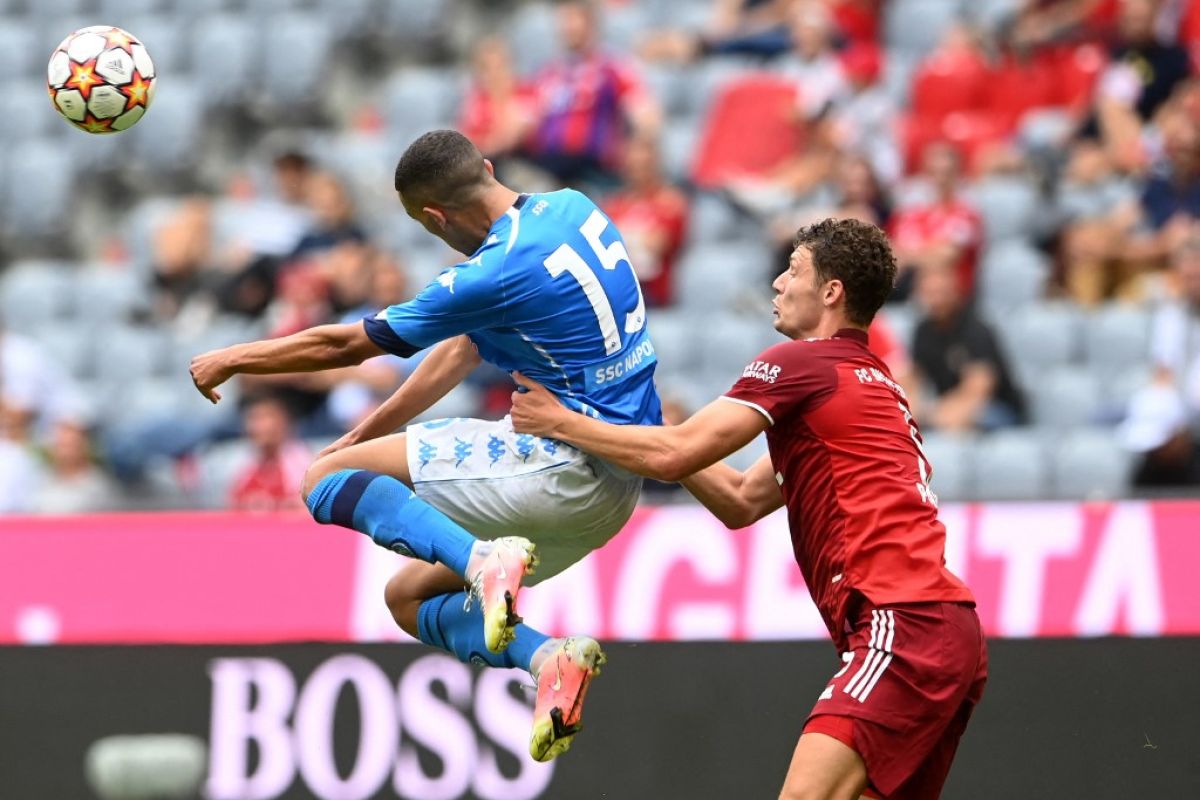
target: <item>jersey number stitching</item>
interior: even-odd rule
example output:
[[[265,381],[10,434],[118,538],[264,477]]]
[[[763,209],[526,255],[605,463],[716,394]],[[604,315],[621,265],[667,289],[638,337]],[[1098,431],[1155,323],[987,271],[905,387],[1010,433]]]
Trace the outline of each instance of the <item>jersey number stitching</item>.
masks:
[[[612,305],[594,271],[577,251],[568,244],[561,244],[543,263],[553,279],[567,271],[576,279],[593,309],[604,341],[606,355],[617,353],[621,348],[621,339]],[[609,222],[598,210],[594,210],[579,229],[605,270],[615,270],[620,261],[625,261],[633,271],[626,247],[619,239],[608,246],[603,245],[600,239]],[[636,333],[644,327],[646,319],[644,297],[635,273],[633,277],[638,296],[638,303],[634,311],[626,315],[623,328],[626,334]]]

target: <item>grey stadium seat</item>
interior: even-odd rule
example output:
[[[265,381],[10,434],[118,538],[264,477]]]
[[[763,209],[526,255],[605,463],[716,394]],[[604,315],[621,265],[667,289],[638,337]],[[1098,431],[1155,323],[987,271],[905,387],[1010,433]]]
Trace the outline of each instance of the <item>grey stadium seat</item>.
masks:
[[[1031,402],[1033,422],[1038,425],[1059,430],[1088,425],[1096,422],[1102,411],[1104,399],[1100,382],[1094,373],[1085,367],[1062,366],[1049,369],[1026,384],[1026,390]]]
[[[259,59],[257,42],[251,20],[240,14],[223,13],[210,15],[198,20],[187,36],[191,49],[189,61],[194,69],[202,67],[205,82],[204,105],[211,106],[229,103],[242,99],[255,88],[249,84],[247,79],[255,74]]]
[[[998,320],[995,328],[1004,341],[1010,364],[1017,370],[1026,385],[1032,378],[1076,360],[1080,350],[1082,318],[1077,308],[1064,303],[1044,302],[1026,307],[1009,318]]]
[[[913,54],[925,54],[933,50],[956,19],[960,10],[960,0],[893,0],[884,9],[884,39],[890,52],[897,51]]]
[[[161,171],[180,171],[199,160],[198,147],[202,130],[203,97],[207,92],[207,79],[201,92],[201,85],[189,79],[177,77],[170,82],[170,91],[157,91],[149,113],[120,138],[129,137],[135,149],[137,165],[151,174]]]
[[[262,42],[264,55],[263,74],[263,91],[270,105],[285,112],[291,104],[313,100],[325,84],[326,70],[332,46],[332,31],[319,16],[309,13],[287,13],[271,19]]]
[[[1043,296],[1049,272],[1045,257],[1038,251],[1030,246],[1014,241],[1008,241],[988,248],[980,262],[980,273],[978,285],[979,299],[984,309],[996,319],[1002,319],[1033,302]]]
[[[161,10],[164,0],[99,0],[98,14],[105,20],[105,24],[111,24],[123,26],[123,18],[132,15],[152,13]]]
[[[198,460],[200,495],[199,500],[205,508],[222,508],[226,506],[229,493],[236,475],[243,465],[252,457],[252,447],[245,439],[219,443],[205,448],[200,452]]]
[[[401,70],[389,81],[384,89],[389,126],[399,145],[406,146],[419,135],[431,129],[448,124],[455,118],[461,92],[455,76],[447,71],[430,68],[411,68]]]
[[[991,178],[980,182],[969,192],[983,218],[985,238],[991,243],[1011,239],[1029,239],[1035,229],[1039,216],[1039,196],[1029,181],[1016,178]]]
[[[74,294],[72,285],[73,273],[69,266],[58,262],[29,261],[19,262],[0,274],[0,313],[5,327],[20,331],[28,331],[64,318],[72,310]]]
[[[5,133],[0,133],[0,140],[19,132],[22,138],[33,139],[47,135],[54,136],[71,132],[68,125],[62,120],[48,97],[44,82],[27,79],[6,81],[0,88],[0,95],[3,99],[5,112],[12,120],[19,120],[20,124]]]
[[[190,27],[186,27],[177,16],[164,14],[140,14],[121,21],[122,25],[144,44],[155,66],[156,74],[165,75],[177,75],[184,71],[187,53],[185,36],[190,36]],[[201,63],[202,68],[207,68],[207,64]]]
[[[981,500],[1031,500],[1045,498],[1050,492],[1050,470],[1043,446],[1044,435],[1035,431],[1023,429],[1013,429],[996,432],[982,437],[971,453],[973,486],[972,497]]]
[[[117,270],[100,266],[90,266],[79,270],[73,280],[76,307],[80,313],[79,323],[84,326],[126,321],[135,310],[149,306],[149,295],[138,276],[131,269]]]
[[[975,437],[934,431],[922,433],[924,451],[933,469],[931,487],[941,501],[956,501],[970,499],[971,475],[972,466],[970,452],[976,441]]]
[[[71,160],[63,157],[62,148],[48,141],[23,141],[6,153],[8,162],[0,192],[4,198],[0,208],[5,233],[15,238],[47,238],[62,233],[71,217],[72,199],[74,188]]]
[[[31,27],[14,20],[0,18],[0,52],[5,53],[5,73],[12,77],[33,75],[45,65],[37,63],[43,55],[48,60],[51,52],[60,39],[55,41],[44,47],[39,47],[41,43],[35,35]],[[72,29],[64,29],[61,36],[65,37]]]
[[[1109,499],[1124,496],[1129,490],[1131,455],[1120,446],[1112,429],[1088,429],[1074,432],[1056,442],[1051,455],[1053,470],[1054,496],[1061,499]]]
[[[704,318],[701,323],[693,326],[699,350],[698,359],[701,369],[724,391],[733,383],[745,367],[762,350],[763,332],[767,324],[765,320],[725,313],[714,313]]]
[[[508,39],[516,68],[518,73],[527,75],[535,72],[558,55],[558,44],[557,25],[553,9],[548,4],[532,3],[523,5],[509,18]]]
[[[700,332],[694,315],[677,309],[650,309],[648,313],[648,331],[656,352],[658,361],[658,369],[674,372],[697,368],[700,349],[698,338]]]
[[[754,276],[761,275],[762,291],[754,294],[766,295],[769,283],[769,254],[762,243],[744,240],[740,241],[694,245],[686,250],[677,267],[678,294],[681,307],[710,312],[734,306],[745,291],[755,291]]]
[[[119,325],[103,326],[96,331],[95,357],[97,374],[100,379],[113,384],[122,384],[131,379],[151,376],[162,371],[166,367],[169,343],[166,333],[153,328]]]
[[[94,371],[94,353],[93,344],[94,332],[90,328],[71,321],[46,322],[28,331],[29,336],[36,340],[50,359],[76,379],[90,378]]]
[[[1111,378],[1129,369],[1145,366],[1149,361],[1149,347],[1150,315],[1142,309],[1114,302],[1090,314],[1086,320],[1084,343],[1087,360],[1104,378]]]

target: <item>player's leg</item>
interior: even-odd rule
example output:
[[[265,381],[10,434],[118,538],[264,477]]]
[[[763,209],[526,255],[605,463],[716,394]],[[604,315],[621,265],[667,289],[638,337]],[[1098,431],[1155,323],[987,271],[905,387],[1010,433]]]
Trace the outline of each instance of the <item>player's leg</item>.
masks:
[[[849,745],[831,735],[806,730],[797,743],[779,800],[855,800],[862,796],[868,781],[866,767],[860,755]]]
[[[407,632],[424,642],[453,654],[464,663],[480,663],[495,667],[524,669],[534,676],[539,686],[529,753],[538,761],[547,761],[566,751],[581,728],[582,705],[590,682],[598,673],[605,659],[597,641],[588,637],[552,638],[523,624],[515,625],[512,641],[502,653],[489,652],[484,640],[481,609],[470,602],[461,578],[442,565],[414,561],[407,564],[390,579],[385,590],[385,599],[398,625]]]
[[[520,620],[515,613],[515,600],[523,576],[537,564],[530,541],[519,537],[508,537],[489,542],[477,540],[471,533],[417,496],[411,488],[405,435],[399,434],[347,448],[318,460],[307,470],[302,491],[307,506],[317,522],[344,526],[365,533],[380,546],[432,564],[442,564],[462,581],[469,582],[481,603],[487,648],[495,653],[503,650]]]

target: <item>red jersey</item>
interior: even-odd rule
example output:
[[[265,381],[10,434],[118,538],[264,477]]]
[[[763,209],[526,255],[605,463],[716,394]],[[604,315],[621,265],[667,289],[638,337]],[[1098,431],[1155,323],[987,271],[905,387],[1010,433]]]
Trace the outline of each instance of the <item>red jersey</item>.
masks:
[[[653,306],[668,306],[674,301],[674,264],[683,244],[687,223],[688,207],[682,193],[672,187],[662,186],[648,194],[639,194],[631,190],[610,197],[603,204],[604,210],[621,231],[629,252],[646,301]],[[657,257],[645,251],[643,239],[656,238],[665,243]]]
[[[903,603],[934,602],[975,602],[970,590],[944,566],[945,530],[937,515],[937,498],[929,488],[930,466],[922,450],[920,434],[901,387],[894,382],[885,364],[868,349],[866,332],[845,328],[829,339],[790,341],[770,347],[748,366],[725,398],[755,408],[770,421],[767,437],[771,459],[785,499],[795,557],[812,596],[833,637],[843,649],[851,592],[857,591],[877,607]]]
[[[898,248],[924,247],[937,243],[950,243],[959,248],[962,253],[955,267],[962,291],[969,296],[974,291],[977,256],[983,239],[983,223],[978,211],[966,202],[957,199],[948,203],[938,203],[910,208],[899,212],[894,218],[891,225],[890,236]]]

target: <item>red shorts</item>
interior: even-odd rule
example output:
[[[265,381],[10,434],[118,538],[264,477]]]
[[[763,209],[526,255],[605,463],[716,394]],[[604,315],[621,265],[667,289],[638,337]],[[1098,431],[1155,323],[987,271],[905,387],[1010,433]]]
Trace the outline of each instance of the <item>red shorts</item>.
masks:
[[[876,608],[865,601],[856,613],[848,636],[850,651],[842,655],[843,665],[822,693],[805,724],[804,732],[831,735],[854,749],[865,761],[871,791],[889,800],[924,800],[939,796],[961,736],[973,710],[981,698],[987,675],[986,645],[974,607],[957,603],[917,603]]]

